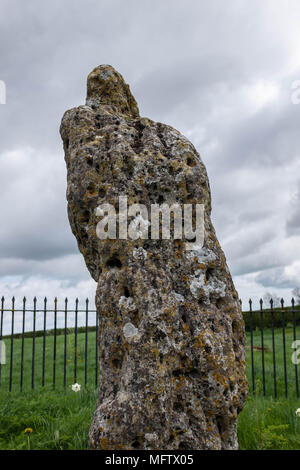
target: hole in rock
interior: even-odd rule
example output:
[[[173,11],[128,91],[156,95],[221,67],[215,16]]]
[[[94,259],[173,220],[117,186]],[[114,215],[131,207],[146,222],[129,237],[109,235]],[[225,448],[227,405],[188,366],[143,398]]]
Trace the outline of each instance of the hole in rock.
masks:
[[[122,365],[122,360],[117,358],[114,358],[112,361],[112,363],[113,367],[117,369],[121,369]]]
[[[122,266],[122,264],[118,256],[117,255],[113,255],[111,258],[110,257],[106,263],[107,268],[108,267],[112,267],[121,268]]]
[[[221,435],[223,431],[222,427],[223,429],[222,417],[216,417],[216,424],[220,435]]]
[[[178,449],[182,450],[187,449],[189,448],[187,443],[183,442],[180,442],[178,448]]]
[[[153,340],[156,342],[163,341],[165,339],[166,335],[166,333],[162,331],[158,330],[153,334]]]
[[[132,444],[132,447],[136,449],[139,448],[140,445],[138,439],[135,439]]]
[[[84,231],[81,231],[79,235],[81,241],[85,242],[88,238],[88,234]]]
[[[186,161],[187,165],[191,167],[195,166],[195,164],[196,164],[194,159],[192,157],[188,157]]]
[[[117,344],[121,344],[122,342],[121,336],[119,335],[118,334],[116,341]]]
[[[209,281],[210,277],[211,278],[213,274],[213,268],[207,268],[205,275],[206,277],[206,281]]]
[[[183,412],[184,410],[183,404],[180,402],[175,402],[173,406],[173,410],[177,412]]]
[[[198,378],[200,377],[200,373],[198,369],[197,369],[194,368],[190,370],[187,374],[189,376],[193,378]]]
[[[87,191],[90,193],[94,193],[96,188],[95,183],[91,182],[90,182],[87,187]]]
[[[173,371],[172,374],[174,377],[178,377],[182,375],[183,375],[183,371],[181,369],[177,369]]]
[[[126,285],[124,288],[124,295],[127,299],[128,298],[130,297],[130,293],[128,288]]]
[[[88,210],[84,210],[81,215],[81,219],[82,223],[88,223],[89,221],[89,217],[90,215]]]
[[[176,427],[175,430],[177,435],[181,435],[185,433],[184,432],[180,427]]]

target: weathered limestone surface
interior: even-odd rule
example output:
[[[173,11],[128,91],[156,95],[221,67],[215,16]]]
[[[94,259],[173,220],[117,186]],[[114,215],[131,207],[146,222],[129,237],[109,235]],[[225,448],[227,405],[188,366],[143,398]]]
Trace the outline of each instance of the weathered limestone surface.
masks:
[[[91,275],[98,283],[96,302],[99,319],[100,372],[99,400],[90,430],[90,444],[94,449],[236,449],[238,445],[236,431],[237,415],[242,408],[247,394],[247,381],[245,376],[244,327],[237,294],[210,219],[211,203],[209,184],[205,167],[193,145],[176,130],[169,126],[140,117],[137,104],[121,75],[108,65],[101,65],[88,76],[86,104],[65,112],[62,122],[61,130],[68,173],[67,199],[70,224]],[[186,251],[184,240],[98,240],[95,228],[99,220],[94,209],[105,201],[117,208],[119,195],[127,195],[129,204],[142,202],[149,208],[152,203],[203,203],[205,207],[205,242],[202,249]]]

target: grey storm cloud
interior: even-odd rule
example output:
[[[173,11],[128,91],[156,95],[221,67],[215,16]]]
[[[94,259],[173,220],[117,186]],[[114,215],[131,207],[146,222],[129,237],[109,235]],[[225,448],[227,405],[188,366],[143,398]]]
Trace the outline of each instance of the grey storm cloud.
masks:
[[[287,290],[296,283],[298,270],[300,225],[298,124],[300,107],[291,104],[291,86],[294,80],[300,79],[300,62],[298,58],[299,29],[297,22],[300,6],[298,2],[243,0],[225,3],[221,0],[206,2],[170,0],[149,2],[137,0],[44,0],[2,0],[0,6],[0,44],[1,52],[0,79],[6,82],[8,104],[0,106],[0,189],[1,193],[0,256],[0,287],[9,292],[7,276],[18,277],[18,289],[32,289],[39,285],[57,288],[58,284],[67,291],[72,282],[72,292],[87,285],[89,277],[68,224],[66,208],[66,172],[59,132],[60,121],[64,111],[85,102],[86,75],[100,63],[109,63],[121,72],[135,94],[142,115],[171,125],[178,129],[194,143],[207,167],[212,191],[214,224],[238,286],[243,276],[254,274],[257,286]],[[247,295],[244,279],[243,290],[239,295]]]
[[[272,268],[274,269],[269,269],[262,272],[256,276],[256,281],[263,285],[264,287],[268,288],[272,287],[273,288],[287,288],[291,290],[295,288],[295,281],[287,276],[286,275],[283,268]]]

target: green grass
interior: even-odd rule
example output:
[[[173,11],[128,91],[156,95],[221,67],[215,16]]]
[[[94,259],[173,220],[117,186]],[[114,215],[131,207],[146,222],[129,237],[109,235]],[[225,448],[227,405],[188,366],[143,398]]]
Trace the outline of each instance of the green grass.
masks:
[[[59,390],[55,391],[45,388],[38,391],[18,393],[1,392],[0,397],[0,449],[32,449],[79,449],[88,449],[88,432],[97,397],[97,391],[86,388],[75,394],[70,390],[65,391]],[[259,396],[250,396],[239,418],[238,429],[239,442],[241,450],[280,449],[300,449],[300,419],[296,416],[295,411],[299,406],[300,402],[295,399],[285,400],[286,399],[276,400]],[[29,443],[27,435],[23,432],[28,427],[34,431],[30,434]]]
[[[91,419],[96,404],[97,394],[96,390],[84,389],[76,393],[70,390],[63,391],[59,390],[55,391],[45,388],[38,391],[18,393],[1,392],[0,397],[0,449],[36,449],[80,450],[88,448],[88,432]],[[33,432],[29,436],[23,432],[27,428],[31,428]]]
[[[95,366],[96,362],[95,341],[95,332],[89,332],[88,337],[88,352],[87,387],[75,394],[71,389],[71,385],[74,381],[74,334],[67,335],[66,364],[66,389],[63,388],[64,372],[64,335],[57,336],[55,372],[56,388],[52,387],[53,371],[53,356],[54,340],[53,336],[46,336],[46,386],[41,388],[42,372],[42,337],[36,338],[35,351],[35,390],[31,391],[32,343],[32,338],[26,338],[24,348],[24,375],[23,392],[20,392],[20,373],[21,339],[14,338],[13,371],[13,384],[12,393],[8,392],[10,361],[1,370],[0,405],[0,449],[88,449],[88,432],[97,397],[95,389]],[[256,350],[254,354],[256,394],[251,394],[239,418],[238,429],[240,449],[300,449],[300,420],[294,412],[300,407],[300,400],[295,397],[295,368],[291,361],[292,328],[288,326],[286,333],[287,371],[289,399],[284,398],[284,379],[282,331],[278,328],[275,332],[278,400],[272,398],[273,388],[272,338],[270,329],[264,332],[266,389],[267,397],[262,397],[262,376],[261,351]],[[85,335],[81,332],[78,336],[77,361],[78,366],[77,381],[83,385],[85,377]],[[250,338],[247,333],[247,374],[251,385]],[[260,332],[254,331],[254,347],[261,347]],[[10,341],[6,338],[7,355],[9,360],[10,350]],[[29,436],[24,433],[25,428],[32,428],[33,432]],[[300,339],[300,328],[297,332]]]
[[[250,395],[242,412],[240,413],[238,423],[238,433],[239,445],[241,450],[300,450],[300,418],[296,416],[295,412],[300,406],[300,399],[283,399],[275,400],[269,397],[254,396]]]

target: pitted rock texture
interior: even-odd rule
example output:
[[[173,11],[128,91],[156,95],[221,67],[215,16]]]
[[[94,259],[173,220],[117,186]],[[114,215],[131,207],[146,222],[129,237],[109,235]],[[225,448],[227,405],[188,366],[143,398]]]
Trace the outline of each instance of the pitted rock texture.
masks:
[[[236,430],[237,418],[247,395],[248,384],[245,376],[244,327],[237,293],[234,287],[224,254],[219,244],[210,218],[211,202],[209,183],[205,167],[193,145],[174,128],[139,116],[138,106],[122,76],[110,66],[103,65],[96,68],[88,77],[86,105],[67,111],[62,120],[61,130],[68,173],[67,199],[70,224],[91,275],[98,283],[96,302],[99,320],[100,374],[99,399],[90,430],[90,444],[93,449],[234,449],[238,447]],[[187,251],[184,240],[99,240],[95,230],[100,217],[95,214],[95,208],[102,203],[110,203],[117,208],[119,195],[127,196],[129,205],[135,203],[145,204],[149,210],[152,203],[205,204],[205,242],[201,249]]]

